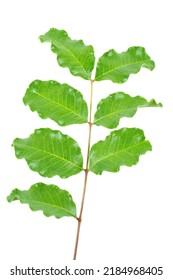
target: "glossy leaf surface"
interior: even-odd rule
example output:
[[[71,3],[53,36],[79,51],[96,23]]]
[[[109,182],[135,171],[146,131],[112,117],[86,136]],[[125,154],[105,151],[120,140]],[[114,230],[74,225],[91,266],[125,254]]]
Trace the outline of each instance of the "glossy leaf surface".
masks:
[[[114,50],[112,49],[102,55],[98,61],[96,71],[95,81],[108,80],[110,80],[115,83],[122,83],[126,82],[130,75],[131,74],[135,74],[139,72],[141,68],[142,67],[146,68],[150,70],[153,70],[155,66],[154,61],[150,59],[150,58],[143,47],[130,47],[126,52],[118,53]]]
[[[119,130],[111,132],[109,136],[108,135],[104,141],[100,141],[92,146],[90,153],[90,157],[89,170],[97,174],[102,174],[103,171],[118,172],[121,165],[130,166],[137,164],[140,155],[144,154],[152,149],[151,144],[145,138],[143,131],[139,129],[135,128],[124,128]]]
[[[88,112],[87,105],[83,98],[81,93],[72,87],[66,84],[61,84],[55,81],[43,81],[37,80],[32,82],[27,90],[23,100],[25,105],[29,105],[30,109],[37,112],[42,119],[49,118],[53,120],[57,123],[62,126],[73,124],[79,124],[87,122]]]
[[[55,218],[60,218],[65,216],[69,216],[76,217],[76,206],[70,194],[65,190],[63,190],[58,187],[54,185],[47,185],[43,183],[39,183],[32,185],[30,189],[22,191],[18,189],[14,189],[11,193],[6,199],[10,202],[17,200],[19,200],[21,203],[28,204],[31,209],[31,210],[36,211],[40,210],[43,211],[44,215],[48,217],[53,216],[57,217]]]
[[[45,34],[40,36],[41,43],[42,42],[50,42],[51,44],[51,50],[55,53],[57,54],[57,60],[60,66],[63,67],[68,67],[71,73],[75,76],[79,76],[87,80],[91,79],[91,73],[94,67],[95,58],[94,53],[93,47],[91,45],[87,46],[86,46],[82,40],[72,40],[68,35],[66,31],[62,30],[58,30],[54,28],[52,28]]]
[[[36,171],[42,176],[47,177],[52,177],[58,175],[63,178],[69,177],[82,171],[83,161],[81,151],[76,141],[67,135],[62,134],[60,131],[53,130],[46,128],[42,128],[40,129],[36,129],[34,133],[29,136],[29,138],[23,139],[16,138],[13,143],[15,150],[16,157],[20,159],[24,158],[27,162],[31,170]]]
[[[126,94],[123,92],[118,92],[110,95],[106,98],[101,100],[97,106],[97,110],[94,117],[94,124],[103,126],[109,128],[115,128],[118,126],[119,122],[122,117],[133,117],[137,111],[138,108],[147,107],[161,107],[163,106],[159,103],[157,104],[155,100],[152,99],[152,100],[148,102],[147,100],[140,96],[132,97],[130,95]]]

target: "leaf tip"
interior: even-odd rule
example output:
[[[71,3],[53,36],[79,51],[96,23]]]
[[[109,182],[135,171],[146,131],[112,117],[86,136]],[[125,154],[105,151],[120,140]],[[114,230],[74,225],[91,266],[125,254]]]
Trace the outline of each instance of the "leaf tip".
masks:
[[[7,200],[10,204],[12,201],[18,200],[18,194],[17,196],[18,189],[14,189],[10,194],[10,195],[7,196]]]
[[[149,60],[148,62],[143,64],[142,67],[146,68],[151,71],[153,71],[155,67],[155,62],[153,60]]]
[[[12,147],[16,148],[15,147],[16,141],[20,140],[18,139],[20,138],[15,138],[12,143],[11,146]]]
[[[149,106],[154,107],[163,107],[162,103],[158,103],[153,99],[152,99],[148,102]]]
[[[41,43],[44,42],[45,39],[43,38],[46,36],[43,35],[41,35],[37,38],[39,39]]]
[[[140,154],[143,155],[148,152],[151,152],[152,150],[152,146],[150,142],[150,141],[145,138],[144,143],[145,141],[146,148],[143,152],[143,153]],[[144,135],[144,137],[145,137],[145,136]]]
[[[10,196],[6,196],[8,197],[6,198],[9,203],[13,200],[11,200],[11,195],[8,195]]]

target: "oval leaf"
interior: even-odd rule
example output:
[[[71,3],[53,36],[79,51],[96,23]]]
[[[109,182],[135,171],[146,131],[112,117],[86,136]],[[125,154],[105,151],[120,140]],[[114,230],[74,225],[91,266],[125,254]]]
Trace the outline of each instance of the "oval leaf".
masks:
[[[140,96],[132,97],[130,95],[126,94],[123,92],[118,92],[110,95],[106,98],[101,100],[97,106],[97,110],[94,117],[94,124],[103,126],[107,128],[115,128],[119,125],[120,118],[125,117],[133,117],[137,111],[138,108],[145,107],[162,107],[162,104],[160,103],[157,104],[155,100],[152,99],[152,100],[148,102],[147,100]]]
[[[29,138],[23,139],[16,138],[13,143],[15,150],[16,157],[20,159],[24,158],[27,162],[31,170],[36,171],[42,176],[47,177],[52,177],[58,175],[62,178],[66,178],[78,173],[82,171],[83,160],[80,148],[75,140],[66,135],[63,134],[59,131],[52,130],[47,128],[42,128],[40,129],[36,129],[33,134],[30,135]]]
[[[102,174],[103,171],[118,172],[121,165],[131,166],[137,164],[140,155],[144,154],[152,149],[151,144],[145,138],[143,131],[139,129],[135,128],[124,128],[119,130],[111,132],[109,136],[108,135],[104,141],[100,141],[92,146],[90,153],[90,157],[89,170],[97,174]]]
[[[63,190],[58,187],[54,185],[47,185],[43,183],[39,183],[32,185],[30,189],[26,191],[22,191],[18,189],[14,189],[11,193],[7,198],[8,202],[12,202],[13,201],[18,200],[22,203],[27,204],[29,204],[31,210],[36,211],[40,210],[43,211],[44,215],[48,217],[53,216],[57,217],[55,218],[60,218],[66,216],[76,217],[76,206],[70,194],[65,190]]]
[[[126,52],[118,53],[114,50],[112,49],[102,55],[98,61],[96,71],[95,81],[108,80],[110,80],[115,83],[122,83],[126,82],[130,75],[131,74],[135,74],[139,72],[141,68],[142,67],[146,68],[150,70],[153,70],[155,66],[154,61],[150,59],[150,58],[143,47],[130,47]]]
[[[71,124],[79,124],[87,122],[88,112],[87,105],[83,98],[81,93],[72,87],[66,84],[61,84],[55,81],[43,81],[37,80],[32,82],[27,90],[23,100],[25,105],[29,105],[30,109],[33,111],[37,111],[40,117],[44,119],[49,118],[53,120],[61,126],[65,126]]]
[[[82,40],[76,41],[78,40],[72,40],[68,35],[66,31],[62,30],[58,30],[54,28],[51,28],[45,35],[41,35],[40,38],[41,42],[50,42],[51,44],[51,50],[55,53],[57,54],[57,60],[60,66],[63,67],[68,67],[71,73],[75,76],[79,76],[87,80],[91,79],[91,73],[94,67],[95,58],[94,53],[93,47],[91,45],[87,46],[84,44]]]

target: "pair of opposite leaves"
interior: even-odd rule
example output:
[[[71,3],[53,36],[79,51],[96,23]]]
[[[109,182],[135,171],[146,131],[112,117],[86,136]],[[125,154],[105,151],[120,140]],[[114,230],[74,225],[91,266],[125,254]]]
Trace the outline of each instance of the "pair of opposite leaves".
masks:
[[[75,140],[59,131],[55,131],[47,128],[37,129],[28,139],[15,139],[13,143],[17,159],[24,158],[31,169],[46,177],[52,177],[58,174],[63,179],[83,171],[83,159],[80,148]],[[32,111],[36,111],[42,119],[49,118],[62,126],[73,124],[80,124],[88,122],[88,107],[80,92],[67,84],[61,84],[55,81],[45,81],[35,80],[28,88],[24,97],[24,104],[29,106]],[[121,165],[132,166],[138,162],[139,156],[152,149],[150,142],[146,140],[142,130],[135,128],[124,128],[122,129],[113,131],[104,141],[100,141],[91,147],[89,158],[89,170],[97,174],[101,174],[104,170],[112,172],[118,172]],[[64,30],[51,29],[44,35],[40,36],[41,42],[51,42],[51,48],[53,52],[57,54],[57,60],[60,66],[69,68],[70,72],[75,76],[79,76],[87,80],[91,80],[91,76],[95,60],[93,46],[85,46],[82,40],[71,40],[68,35]],[[54,216],[58,218],[65,216],[77,217],[76,210],[76,206],[68,192],[54,185],[46,185],[42,183],[37,183],[31,187],[28,191],[22,191],[15,189],[8,197],[8,201],[20,200],[22,204],[27,202],[32,210],[42,210],[46,216]],[[96,69],[95,81],[108,80],[117,83],[124,83],[130,75],[139,72],[142,66],[152,71],[155,65],[148,55],[143,47],[131,47],[125,52],[118,54],[115,50],[111,50],[102,55],[98,61]],[[136,112],[139,107],[158,107],[163,106],[152,100],[149,102],[140,96],[132,97],[122,92],[118,92],[110,95],[99,102],[94,118],[94,124],[103,126],[111,129],[117,127],[122,117],[132,117]]]

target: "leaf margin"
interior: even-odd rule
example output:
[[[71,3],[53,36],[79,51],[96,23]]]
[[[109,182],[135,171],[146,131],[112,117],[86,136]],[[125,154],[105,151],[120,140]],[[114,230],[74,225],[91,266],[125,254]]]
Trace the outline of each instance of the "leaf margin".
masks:
[[[67,32],[65,30],[61,30],[54,28],[50,28],[50,30],[44,34],[39,36],[41,43],[48,42],[52,43],[51,44],[51,48],[52,52],[56,53],[57,57],[57,61],[60,66],[64,68],[68,67],[70,72],[73,76],[78,76],[86,80],[90,80],[91,78],[92,72],[94,68],[95,60],[94,49],[92,45],[85,45],[83,41],[84,40],[73,40],[69,37]],[[90,53],[91,51],[93,61],[91,63],[90,71],[88,72],[84,67],[79,60],[70,49],[71,48],[68,49],[65,45],[65,43],[63,46],[62,42],[58,44],[62,45],[62,48],[64,48],[68,51],[67,52],[71,53],[72,57],[80,64],[75,68],[75,66],[69,66],[71,67],[68,66],[68,62],[64,62],[62,56],[61,57],[58,53],[57,55],[55,43],[53,44],[50,39],[49,36],[50,36],[52,32],[54,32],[59,33],[59,37],[63,36],[73,44],[79,44],[86,48],[90,48]],[[80,72],[76,71],[77,67],[82,67],[85,73],[81,74]]]
[[[95,81],[99,82],[100,81],[106,80],[110,80],[115,83],[120,83],[118,84],[124,83],[128,80],[131,74],[136,74],[140,71],[142,67],[152,71],[155,67],[155,63],[146,52],[145,48],[140,46],[133,46],[126,49],[128,50],[120,53],[117,52],[113,49],[111,49],[103,54],[98,60],[96,67],[95,77]],[[130,66],[128,64],[123,66],[124,65],[120,65],[119,67],[114,66],[114,68],[110,69],[104,73],[103,73],[100,75],[98,75],[100,64],[102,67],[102,63],[104,65],[104,60],[109,60],[109,65],[111,62],[111,57],[118,57],[122,61],[123,56],[124,56],[132,51],[132,53],[135,49],[139,54],[139,50],[145,54],[147,58],[149,59],[144,61],[138,69],[135,69],[127,74],[125,75],[123,72],[124,77],[118,79],[117,77],[117,73],[113,78],[107,77],[108,78],[103,77],[106,76],[108,73],[116,71],[116,70],[126,66]],[[108,61],[106,64],[105,62],[106,67],[108,65]],[[147,65],[146,61],[147,62],[148,60],[149,64]],[[138,63],[139,62],[135,63],[138,64]]]
[[[112,129],[117,128],[122,118],[126,117],[127,118],[132,118],[137,112],[139,108],[154,107],[163,107],[162,103],[158,103],[153,99],[152,98],[149,102],[144,98],[143,97],[138,95],[134,97],[128,94],[121,91],[122,92],[116,92],[109,95],[105,98],[101,99],[97,105],[97,107],[96,111],[94,115],[94,119],[93,124],[100,126],[107,127],[105,128]],[[117,104],[118,100],[120,100],[120,103],[125,100],[125,101],[129,103],[129,102],[134,103],[138,101],[138,103],[144,103],[142,104],[137,106],[131,107],[124,107],[123,110],[118,103]],[[115,105],[114,107],[112,105],[111,108],[116,108],[114,109],[118,111],[112,111],[108,113],[107,114],[104,112],[108,107],[110,111],[109,103]],[[105,119],[110,117],[111,115],[114,116],[114,122],[115,124],[113,126],[113,120],[109,121],[107,120],[100,122],[101,119]],[[125,111],[124,115],[120,115],[120,111],[121,112]],[[125,103],[122,105],[125,106]],[[121,110],[117,109],[121,108]]]
[[[30,83],[27,89],[23,98],[23,102],[25,106],[29,106],[29,107],[32,112],[36,112],[39,116],[40,118],[45,119],[50,119],[55,122],[59,125],[61,126],[65,126],[75,124],[82,124],[87,123],[88,119],[88,107],[86,101],[85,101],[81,92],[69,85],[65,83],[61,84],[59,82],[52,80],[43,81],[41,80],[34,80],[34,81]],[[69,121],[65,122],[64,120],[65,116],[59,113],[59,116],[51,117],[49,113],[44,112],[44,109],[42,110],[41,106],[39,104],[38,109],[36,109],[36,105],[38,102],[42,104],[42,99],[48,99],[51,105],[51,103],[55,103],[55,107],[62,107],[64,108],[71,113],[74,113],[75,117],[79,115],[78,113],[73,110],[69,107],[62,104],[61,105],[62,102],[57,103],[57,99],[59,102],[58,96],[60,95],[61,96],[65,95],[65,93],[67,98],[69,97],[81,102],[81,116],[80,114],[81,121],[73,121],[73,119],[68,117]],[[57,90],[56,94],[51,92],[51,98],[49,93],[48,95],[47,93],[47,98],[45,93],[47,89],[45,88],[49,86],[49,90],[51,89]],[[39,90],[43,92],[44,90],[44,93],[39,93],[38,94]],[[43,87],[44,85],[45,89],[41,87]],[[42,107],[44,108],[44,104]],[[67,92],[65,90],[66,88]],[[40,98],[40,100],[37,99]],[[34,101],[37,100],[37,102]]]
[[[28,136],[30,137],[26,138],[15,138],[12,144],[12,147],[14,147],[15,151],[16,158],[21,159],[25,159],[29,167],[32,171],[38,172],[41,176],[50,178],[55,176],[57,175],[62,178],[64,179],[77,174],[81,172],[83,169],[83,158],[80,146],[78,144],[74,139],[58,130],[53,130],[49,128],[38,128],[40,129],[35,129],[33,133]],[[21,155],[21,151],[17,150],[15,147],[15,142],[19,141],[19,145],[20,145],[20,141],[26,142],[31,139],[32,142],[32,137],[34,138],[35,135],[44,134],[44,133],[48,132],[52,135],[49,135],[49,137],[57,136],[58,137],[64,137],[65,140],[69,140],[73,142],[73,147],[76,147],[79,152],[78,157],[79,155],[80,162],[80,166],[78,166],[79,171],[78,169],[78,171],[67,176],[67,175],[65,176],[61,174],[56,173],[44,175],[42,171],[42,170],[37,171],[35,168],[37,168],[37,164],[36,167],[34,161],[30,160],[27,161],[23,155]],[[24,152],[26,151],[26,148],[23,148]],[[74,165],[76,165],[77,166],[76,162]],[[75,159],[76,161],[76,156]],[[49,155],[49,152],[48,153]]]
[[[104,171],[111,172],[119,172],[121,166],[125,166],[130,167],[137,164],[139,161],[140,156],[145,154],[148,151],[152,151],[152,146],[148,139],[147,141],[146,139],[143,130],[138,128],[131,128],[123,127],[122,129],[116,130],[111,131],[109,135],[108,134],[104,140],[99,140],[97,143],[93,144],[90,150],[89,161],[89,170],[97,175],[101,175]],[[118,168],[113,167],[113,170],[109,170],[105,169],[98,171],[95,172],[93,168],[100,160],[91,165],[91,163],[93,160],[93,153],[95,153],[95,150],[94,152],[92,151],[98,147],[96,146],[101,146],[101,145],[106,143],[107,145],[107,147],[109,147],[108,143],[105,142],[109,142],[109,138],[112,141],[113,136],[117,137],[116,132],[117,134],[126,132],[129,131],[135,131],[141,133],[141,136],[143,140],[144,138],[144,143],[148,145],[147,150],[138,155],[137,154],[137,159],[135,159],[134,163],[130,164],[131,165],[125,164],[120,164]],[[102,152],[103,148],[104,147],[97,149]],[[111,156],[106,156],[107,158]],[[106,167],[107,169],[107,166]]]
[[[65,217],[70,217],[77,218],[76,204],[75,204],[71,195],[68,191],[61,189],[57,186],[53,184],[49,184],[49,185],[39,182],[40,183],[36,183],[33,185],[27,190],[22,190],[22,191],[16,188],[11,191],[10,195],[7,196],[7,201],[10,203],[14,201],[18,200],[23,204],[27,204],[32,211],[42,211],[45,216],[49,217],[53,216],[58,219],[67,216]],[[27,196],[31,197],[31,193],[35,191],[40,192],[39,188],[40,188],[42,192],[43,190],[49,193],[49,196],[54,202],[53,198],[50,193],[51,191],[55,191],[58,196],[58,200],[60,194],[66,195],[66,199],[68,199],[68,203],[71,203],[71,208],[73,208],[73,212],[63,207],[60,207],[54,204],[49,204],[32,198],[28,199],[29,202],[25,202],[27,201]],[[67,212],[67,215],[62,215],[47,213],[50,211],[42,209],[38,209],[38,207],[37,203],[40,204],[47,204],[51,206],[49,207],[55,207],[59,209],[62,211]],[[36,207],[32,205],[36,203]],[[42,198],[40,193],[39,192],[40,198]],[[63,203],[60,201],[59,199],[60,203]]]

